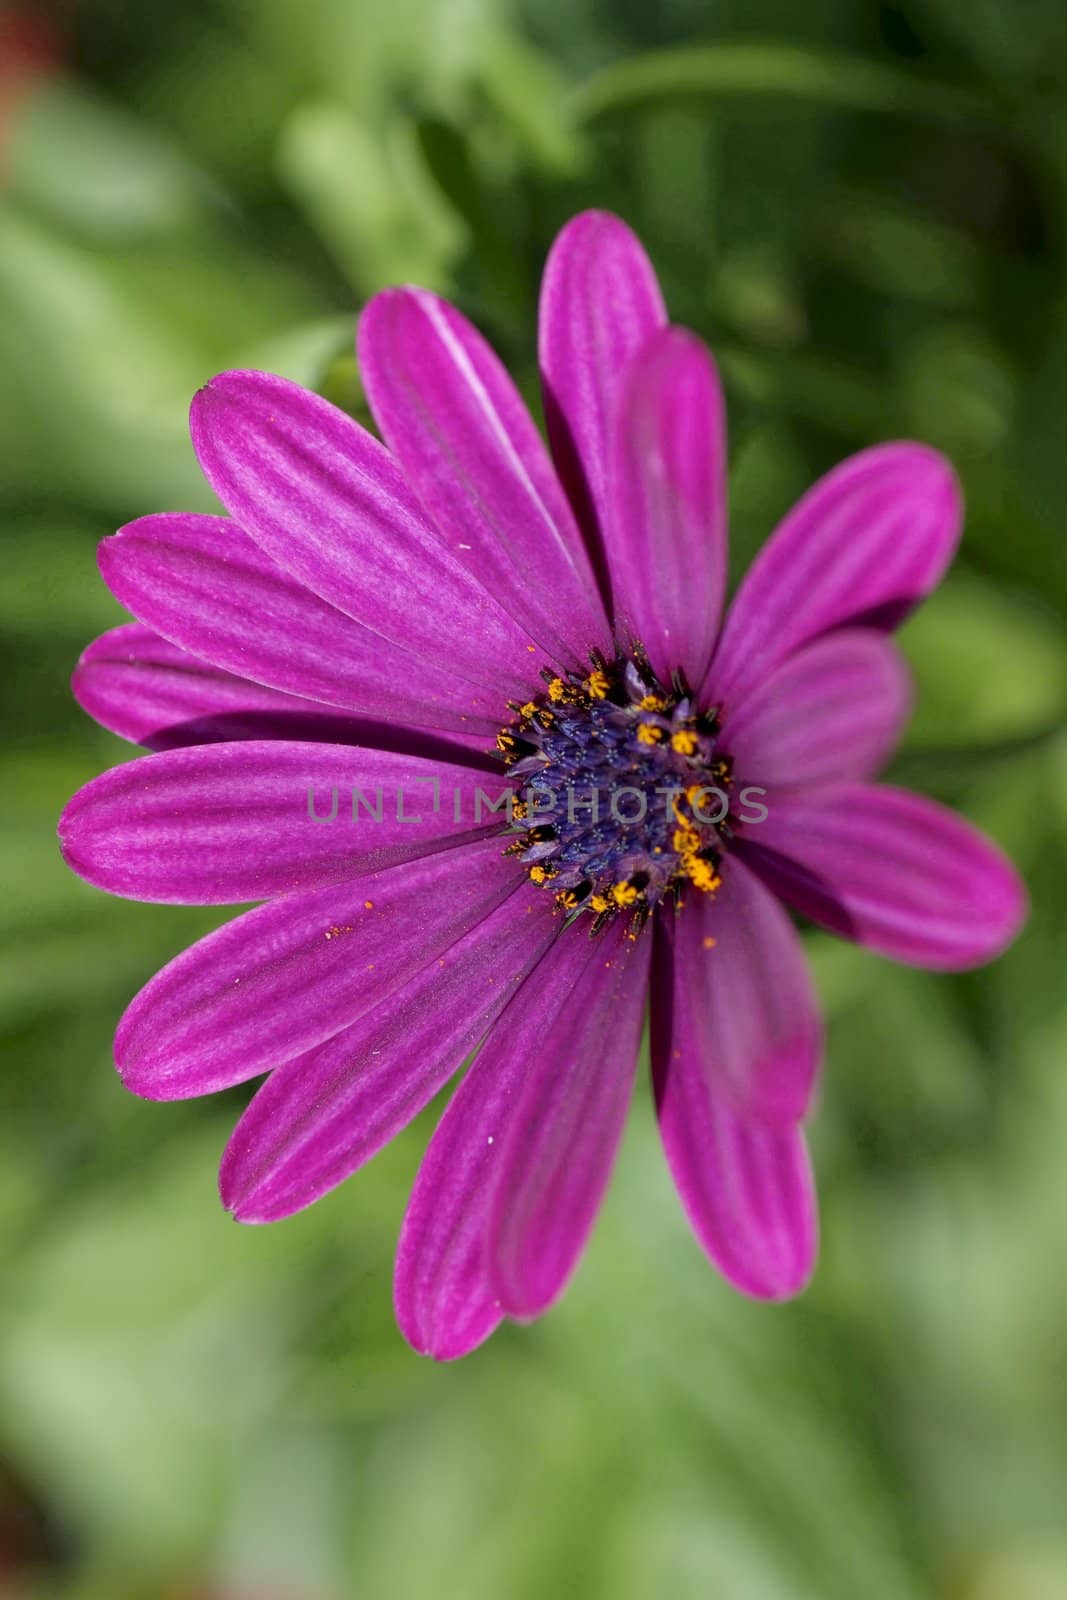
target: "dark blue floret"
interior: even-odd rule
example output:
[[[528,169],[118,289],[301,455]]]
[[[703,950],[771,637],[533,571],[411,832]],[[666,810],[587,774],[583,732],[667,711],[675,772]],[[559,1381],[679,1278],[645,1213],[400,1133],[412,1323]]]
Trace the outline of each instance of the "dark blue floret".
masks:
[[[546,692],[524,705],[513,706],[518,718],[497,739],[519,793],[510,851],[528,866],[532,880],[550,886],[566,913],[593,912],[596,927],[625,910],[638,927],[668,892],[677,896],[687,883],[712,894],[719,884],[718,865],[728,828],[730,761],[717,749],[717,720],[713,711],[695,711],[688,688],[678,677],[665,689],[640,657],[610,662],[596,658],[587,677],[546,675]]]

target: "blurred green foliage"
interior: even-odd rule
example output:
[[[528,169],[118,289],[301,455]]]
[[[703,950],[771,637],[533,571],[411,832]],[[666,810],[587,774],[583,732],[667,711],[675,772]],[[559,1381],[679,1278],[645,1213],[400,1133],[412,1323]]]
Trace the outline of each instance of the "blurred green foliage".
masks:
[[[0,1349],[0,1592],[23,1600],[321,1600],[334,1596],[786,1600],[1057,1600],[1067,1592],[1067,1182],[1067,1033],[1062,944],[1067,915],[1067,449],[1067,57],[1061,0],[658,0],[188,0],[148,7],[90,0],[57,14],[66,66],[21,101],[6,134],[0,207],[0,494],[4,506],[2,787],[0,1246],[6,1263]],[[824,1255],[815,1286],[799,1304],[772,1310],[734,1299],[702,1263],[670,1190],[643,1095],[584,1271],[561,1307],[534,1330],[508,1330],[460,1367],[437,1369],[408,1353],[391,1323],[390,1252],[429,1118],[314,1211],[270,1230],[237,1230],[217,1206],[212,1167],[243,1096],[162,1108],[125,1097],[110,1065],[110,1030],[127,997],[212,918],[109,901],[64,873],[53,844],[53,817],[73,787],[130,752],[79,717],[65,683],[80,647],[119,616],[94,573],[94,540],[134,514],[211,505],[185,435],[188,397],[216,369],[252,364],[287,373],[364,415],[350,341],[355,311],[379,285],[411,279],[453,294],[490,334],[532,397],[538,271],[557,225],[588,204],[617,208],[646,238],[675,312],[716,346],[730,393],[734,563],[741,568],[796,493],[840,455],[879,438],[915,434],[951,452],[968,490],[969,528],[955,576],[904,633],[920,696],[899,776],[962,807],[1001,838],[1031,878],[1035,914],[1023,941],[991,971],[952,980],[897,970],[817,936],[810,947],[831,1021],[830,1068],[814,1136],[823,1197]]]

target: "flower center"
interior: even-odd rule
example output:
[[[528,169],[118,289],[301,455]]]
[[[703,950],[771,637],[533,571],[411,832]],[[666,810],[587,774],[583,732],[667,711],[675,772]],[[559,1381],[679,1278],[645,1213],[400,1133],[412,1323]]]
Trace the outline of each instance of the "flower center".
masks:
[[[544,674],[546,691],[522,705],[511,703],[516,719],[499,733],[496,744],[519,794],[512,804],[508,851],[526,864],[532,880],[549,888],[570,921],[586,911],[594,914],[592,933],[626,912],[636,934],[659,902],[670,894],[678,903],[687,886],[712,895],[720,885],[720,862],[731,833],[730,811],[731,759],[717,748],[718,719],[714,710],[697,712],[682,674],[676,673],[668,687],[658,681],[641,649],[631,659],[594,657],[587,676]]]

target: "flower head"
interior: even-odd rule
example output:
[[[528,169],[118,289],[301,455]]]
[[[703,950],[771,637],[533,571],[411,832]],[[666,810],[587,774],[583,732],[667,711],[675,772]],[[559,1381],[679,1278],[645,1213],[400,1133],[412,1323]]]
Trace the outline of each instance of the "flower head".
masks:
[[[655,276],[636,238],[615,217],[579,215],[556,239],[543,283],[540,350],[551,455],[493,351],[456,309],[420,289],[389,290],[369,303],[359,326],[359,366],[384,444],[318,397],[260,372],[224,373],[194,399],[191,431],[202,468],[230,516],[146,516],[102,544],[101,571],[136,619],[90,646],[75,673],[75,694],[96,720],[157,752],[99,777],[70,802],[59,829],[68,863],[97,886],[142,900],[218,904],[264,901],[174,960],[130,1004],[116,1036],[118,1070],[134,1093],[162,1099],[204,1094],[268,1073],[236,1128],[221,1164],[222,1199],[240,1220],[263,1223],[293,1213],[348,1177],[414,1116],[477,1049],[427,1151],[402,1229],[395,1282],[399,1325],[415,1348],[448,1358],[471,1350],[506,1317],[533,1318],[557,1299],[577,1263],[607,1183],[626,1112],[649,992],[655,1097],[667,1158],[697,1238],[731,1284],[764,1299],[796,1294],[813,1270],[817,1219],[803,1131],[823,1048],[819,1011],[788,908],[894,959],[949,970],[995,957],[1020,927],[1025,897],[1011,865],[972,827],[928,799],[872,783],[908,716],[908,680],[889,633],[941,578],[959,540],[961,500],[948,463],[922,444],[883,444],[849,459],[810,490],[773,533],[722,620],[726,559],[724,419],[715,364],[696,337],[667,323]]]

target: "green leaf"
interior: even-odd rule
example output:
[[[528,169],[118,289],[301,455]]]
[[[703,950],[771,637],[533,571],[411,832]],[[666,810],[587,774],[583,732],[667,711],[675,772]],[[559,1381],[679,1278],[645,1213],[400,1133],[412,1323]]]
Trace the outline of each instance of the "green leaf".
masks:
[[[587,155],[566,90],[566,80],[549,60],[513,34],[495,29],[483,41],[479,63],[481,84],[492,104],[506,120],[516,136],[546,172],[557,178],[575,174],[583,165]]]
[[[140,509],[166,502],[207,509],[215,503],[199,475],[187,438],[187,401],[205,377],[205,363],[177,328],[152,305],[122,292],[106,265],[91,250],[79,248],[7,204],[0,206],[0,389],[11,383],[33,416],[35,437],[45,446],[45,461],[32,461],[31,469],[43,473],[50,496],[65,491],[92,501],[110,497]]]
[[[299,107],[285,123],[278,147],[279,174],[356,289],[365,297],[395,282],[417,282],[432,289],[448,287],[452,264],[463,243],[463,228],[425,169],[411,122],[398,119],[381,138],[341,105],[319,102]]]
[[[708,96],[713,102],[734,96],[777,95],[823,106],[950,121],[987,119],[990,110],[978,96],[952,85],[934,83],[858,57],[815,51],[800,46],[739,40],[707,46],[688,46],[629,56],[595,74],[574,92],[577,116],[588,121],[653,101],[685,95]]]
[[[105,238],[130,238],[179,228],[217,208],[222,198],[204,174],[148,124],[107,103],[73,80],[58,80],[39,88],[18,120],[6,159],[8,191],[78,231]]]

